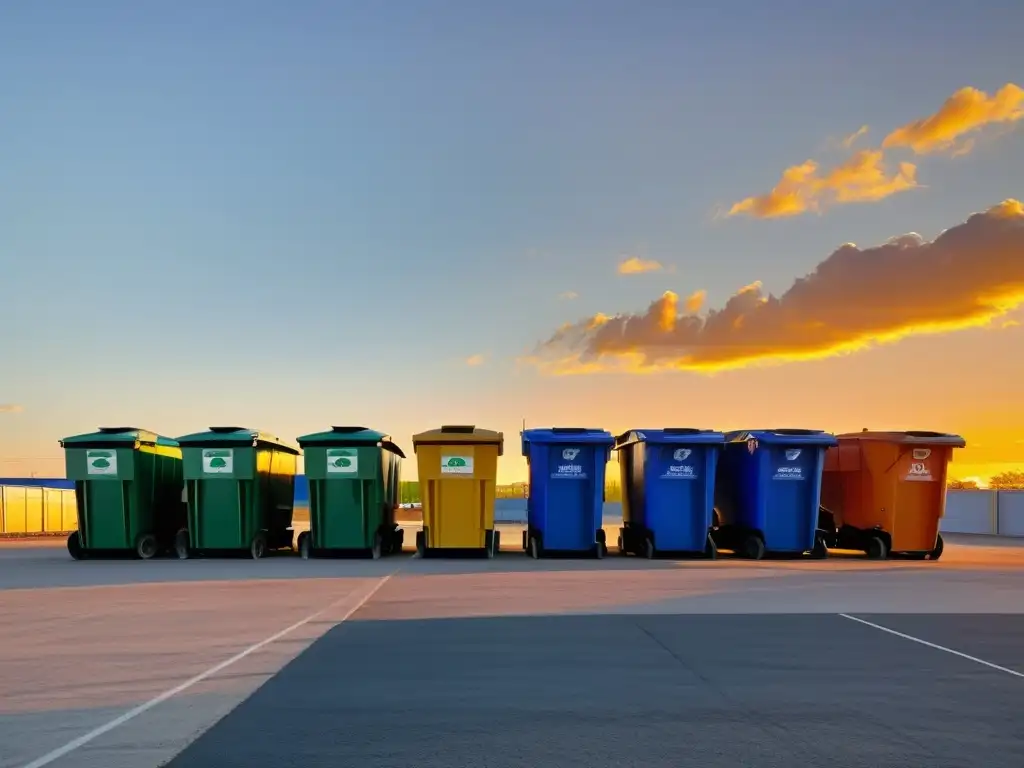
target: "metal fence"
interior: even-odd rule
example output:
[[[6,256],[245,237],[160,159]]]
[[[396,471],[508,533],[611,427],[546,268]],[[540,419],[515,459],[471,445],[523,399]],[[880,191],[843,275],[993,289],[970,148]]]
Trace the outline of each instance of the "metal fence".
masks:
[[[66,533],[77,529],[77,514],[74,490],[39,487],[0,486],[0,535],[12,536]],[[946,513],[941,523],[941,530],[950,533],[963,533],[1010,537],[1024,537],[1024,491],[950,490],[947,497]],[[495,517],[499,522],[517,523],[526,521],[526,500],[521,498],[498,498],[496,502]],[[621,519],[622,511],[621,504],[609,500],[604,509],[604,517],[608,524]]]
[[[7,486],[0,486],[0,535],[16,536],[66,533],[77,529],[77,516],[75,492],[71,490],[39,487]]]

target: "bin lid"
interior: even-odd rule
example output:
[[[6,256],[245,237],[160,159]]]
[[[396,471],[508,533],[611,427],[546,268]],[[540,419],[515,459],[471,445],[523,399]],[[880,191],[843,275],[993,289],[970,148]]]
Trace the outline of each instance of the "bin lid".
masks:
[[[742,430],[732,431],[725,434],[725,441],[728,443],[747,442],[753,439],[760,444],[769,445],[814,445],[826,447],[832,447],[838,444],[836,437],[830,433],[820,430],[789,428],[777,428],[775,429],[751,430]]]
[[[522,451],[522,456],[529,456],[529,443],[548,444],[564,444],[569,443],[578,445],[605,446],[611,447],[614,443],[614,437],[606,430],[595,428],[571,427],[554,427],[552,428],[537,428],[525,430],[521,433]]]
[[[299,455],[299,450],[285,443],[277,437],[269,433],[247,428],[232,426],[219,427],[215,426],[204,432],[198,432],[176,438],[180,446],[221,446],[248,447],[263,446],[272,447],[295,455]]]
[[[628,431],[616,437],[615,450],[623,449],[629,445],[641,442],[648,442],[654,444],[693,445],[723,444],[725,440],[724,433],[714,430],[694,428],[665,428],[661,429],[641,429]]]
[[[360,426],[333,426],[330,430],[321,432],[309,434],[296,438],[301,448],[318,446],[323,447],[380,447],[393,453],[404,459],[406,456],[389,435]]]
[[[63,438],[58,442],[63,448],[74,447],[84,448],[92,446],[133,446],[137,444],[157,445],[171,447],[178,447],[179,443],[174,439],[160,435],[151,431],[133,427],[99,427],[96,432],[76,435]]]
[[[496,445],[499,450],[499,456],[503,454],[503,432],[494,431],[480,428],[473,425],[443,425],[442,427],[413,435],[413,446],[415,451],[419,445]]]
[[[966,440],[961,436],[956,434],[917,430],[903,431],[878,431],[864,430],[860,432],[844,433],[837,436],[838,440],[867,440],[900,444],[947,446],[962,448],[966,447]]]

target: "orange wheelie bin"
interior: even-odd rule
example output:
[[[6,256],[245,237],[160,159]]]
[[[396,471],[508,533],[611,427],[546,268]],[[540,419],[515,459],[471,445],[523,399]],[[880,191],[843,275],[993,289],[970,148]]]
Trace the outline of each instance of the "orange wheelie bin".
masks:
[[[947,469],[954,449],[966,447],[962,436],[930,431],[878,432],[867,431],[837,435],[838,445],[826,452],[821,495],[822,517],[832,516],[835,548],[861,550],[873,559],[886,559],[890,553],[912,558],[938,560],[943,550],[943,541],[939,531],[939,523],[945,511]]]

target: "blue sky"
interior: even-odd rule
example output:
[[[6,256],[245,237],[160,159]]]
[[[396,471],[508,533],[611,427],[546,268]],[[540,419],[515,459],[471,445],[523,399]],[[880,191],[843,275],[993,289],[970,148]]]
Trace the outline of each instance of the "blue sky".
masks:
[[[778,293],[847,240],[870,245],[912,229],[928,237],[1022,190],[1024,146],[1020,131],[981,146],[965,158],[919,159],[921,188],[869,205],[847,205],[816,215],[769,221],[713,218],[716,208],[771,188],[784,168],[812,157],[826,163],[842,159],[835,141],[868,123],[880,134],[935,111],[954,90],[969,85],[991,92],[1024,74],[1024,8],[926,2],[684,4],[673,2],[348,2],[9,2],[0,7],[0,403],[18,403],[23,412],[0,417],[0,456],[57,457],[55,440],[63,434],[123,421],[174,434],[239,420],[286,437],[349,421],[407,436],[445,421],[482,421],[481,426],[516,431],[520,418],[606,420],[606,405],[590,414],[575,407],[582,390],[597,398],[647,385],[628,378],[548,379],[513,362],[564,323],[598,312],[641,311],[664,290],[708,290],[707,305],[720,306],[738,287],[758,279]],[[615,272],[625,254],[656,259],[675,271],[625,278]],[[700,385],[690,373],[660,377],[659,390]],[[486,363],[470,369],[462,361],[477,353]]]

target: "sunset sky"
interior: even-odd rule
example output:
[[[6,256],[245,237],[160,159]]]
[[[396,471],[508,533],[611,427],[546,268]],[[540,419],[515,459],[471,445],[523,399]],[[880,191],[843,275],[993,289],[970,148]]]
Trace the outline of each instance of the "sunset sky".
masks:
[[[1024,205],[1024,5],[921,2],[695,4],[598,0],[328,2],[54,2],[0,4],[0,476],[63,474],[57,439],[104,425],[133,424],[173,436],[227,423],[256,427],[287,438],[342,423],[389,431],[411,455],[410,434],[446,423],[472,423],[507,434],[499,481],[523,479],[519,426],[594,426],[617,432],[642,427],[925,429],[962,433],[970,446],[956,455],[954,476],[983,478],[1024,464]]]

